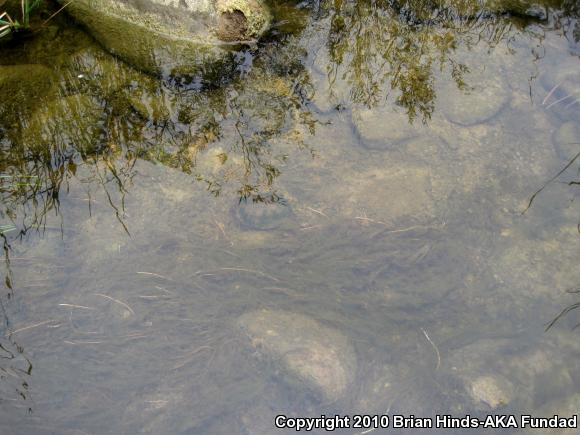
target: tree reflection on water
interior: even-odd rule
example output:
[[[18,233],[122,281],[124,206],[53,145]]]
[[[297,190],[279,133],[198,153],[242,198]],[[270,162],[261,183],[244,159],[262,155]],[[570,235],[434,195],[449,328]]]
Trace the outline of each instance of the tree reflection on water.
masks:
[[[470,0],[448,1],[412,0],[400,2],[376,0],[327,2],[324,13],[330,17],[331,23],[328,35],[328,45],[331,61],[328,73],[331,83],[340,78],[348,81],[352,101],[372,107],[384,99],[389,97],[406,111],[411,122],[418,117],[425,123],[430,119],[435,109],[436,96],[435,85],[437,71],[447,71],[460,89],[467,85],[464,75],[469,72],[468,66],[457,59],[455,52],[457,47],[468,47],[478,44],[487,44],[491,49],[501,42],[509,42],[518,26],[524,26],[531,21],[516,21],[505,15],[480,6],[487,3]],[[573,9],[552,9],[550,19],[552,28],[562,27],[569,28],[578,26]],[[548,2],[552,4],[563,2]]]

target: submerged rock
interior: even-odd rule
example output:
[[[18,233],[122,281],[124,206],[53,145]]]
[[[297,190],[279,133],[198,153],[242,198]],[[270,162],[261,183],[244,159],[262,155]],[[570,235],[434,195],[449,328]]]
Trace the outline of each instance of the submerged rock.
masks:
[[[469,383],[469,391],[473,400],[477,403],[483,403],[494,409],[507,405],[511,400],[513,393],[513,387],[507,380],[501,379],[495,376],[487,375],[485,376],[480,376]]]
[[[357,364],[354,350],[348,339],[337,330],[327,327],[315,320],[302,314],[271,310],[263,310],[245,314],[238,320],[238,325],[249,339],[252,347],[285,370],[287,380],[291,382],[299,381],[320,394],[327,400],[335,401],[344,396],[349,390],[354,380]]]
[[[462,90],[454,81],[447,81],[438,93],[438,105],[449,121],[465,126],[469,126],[486,122],[493,118],[506,106],[510,99],[510,94],[508,86],[503,78],[501,69],[494,65],[469,62],[470,72],[464,78],[467,86]]]
[[[410,222],[424,222],[432,220],[435,215],[435,204],[432,197],[431,176],[431,169],[426,165],[407,165],[399,161],[377,160],[376,163],[381,165],[356,172],[345,172],[342,176],[342,182],[335,185],[336,191],[332,191],[330,186],[325,195],[329,198],[343,198],[340,206],[341,212],[348,216],[368,218],[390,226],[403,225],[408,226]]]
[[[398,111],[391,107],[382,107],[384,108],[364,109],[353,109],[352,119],[357,132],[364,147],[368,149],[377,150],[384,150],[395,149],[397,145],[419,136],[423,130],[420,124],[414,125],[410,123],[408,115],[404,113],[402,109]]]
[[[480,339],[457,350],[448,360],[454,377],[461,379],[466,390],[478,409],[495,409],[506,406],[522,409],[528,408],[539,401],[561,396],[574,390],[574,382],[564,359],[551,343],[541,343],[527,344],[515,339]]]
[[[109,51],[139,69],[153,73],[183,73],[201,76],[209,80],[223,74],[227,67],[235,64],[231,43],[249,41],[259,38],[269,26],[271,18],[269,10],[261,0],[76,0],[67,6],[67,11],[78,21]]]
[[[580,150],[580,126],[575,121],[570,121],[564,124],[553,134],[553,141],[559,156],[564,160],[568,161],[574,157]]]
[[[293,214],[289,205],[278,203],[243,201],[234,206],[234,214],[237,221],[242,228],[253,230],[270,230],[278,228],[288,221]]]

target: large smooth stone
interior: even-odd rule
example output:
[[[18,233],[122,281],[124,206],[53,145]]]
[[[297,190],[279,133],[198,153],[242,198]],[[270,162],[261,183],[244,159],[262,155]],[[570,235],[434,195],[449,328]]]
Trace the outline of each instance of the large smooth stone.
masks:
[[[437,106],[445,115],[448,120],[460,125],[469,126],[487,122],[496,116],[508,104],[510,97],[510,90],[501,75],[501,69],[479,62],[467,62],[470,72],[464,75],[466,85],[465,89],[460,89],[454,81],[447,81],[437,93]]]
[[[214,80],[233,68],[236,63],[233,49],[238,48],[234,42],[253,41],[261,36],[269,26],[271,18],[269,10],[261,0],[163,0],[76,0],[68,4],[67,0],[58,0],[68,5],[66,10],[92,34],[107,50],[140,70],[157,74],[177,74],[181,73],[201,76],[207,80]]]
[[[293,214],[290,206],[286,204],[245,201],[237,203],[234,207],[234,215],[241,228],[253,230],[270,230],[282,227],[286,223],[290,222]]]
[[[377,150],[383,150],[396,149],[398,145],[409,140],[420,136],[424,129],[420,122],[410,123],[409,118],[402,107],[398,110],[391,106],[370,109],[364,108],[354,108],[352,115],[352,120],[363,146],[368,149]]]
[[[348,339],[338,331],[302,314],[272,310],[263,310],[245,314],[240,317],[238,324],[250,341],[251,346],[268,358],[283,367],[289,380],[297,380],[319,393],[327,400],[334,401],[339,399],[347,393],[353,382],[357,366],[355,352]]]

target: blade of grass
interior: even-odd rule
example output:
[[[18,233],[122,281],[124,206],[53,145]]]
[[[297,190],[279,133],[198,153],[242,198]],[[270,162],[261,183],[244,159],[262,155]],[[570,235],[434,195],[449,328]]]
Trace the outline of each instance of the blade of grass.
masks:
[[[65,4],[42,23],[42,26],[46,25],[47,23],[64,9],[74,1],[75,0],[71,0]]]

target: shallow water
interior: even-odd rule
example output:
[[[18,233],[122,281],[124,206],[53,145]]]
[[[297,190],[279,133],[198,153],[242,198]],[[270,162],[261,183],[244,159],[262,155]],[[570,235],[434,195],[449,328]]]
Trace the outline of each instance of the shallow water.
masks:
[[[447,15],[428,25],[417,25],[384,6],[366,2],[278,7],[275,28],[262,42],[239,53],[239,69],[218,83],[204,83],[191,76],[150,78],[109,55],[63,15],[37,35],[1,46],[0,79],[24,67],[27,79],[0,82],[1,92],[12,91],[0,104],[1,221],[5,252],[0,335],[0,434],[272,434],[274,415],[412,414],[419,417],[502,414],[569,415],[577,409],[580,374],[578,313],[573,309],[546,331],[547,324],[579,299],[572,291],[580,286],[578,172],[580,83],[578,21],[573,11],[554,9],[546,21],[491,15],[469,20]],[[277,361],[263,361],[240,334],[237,319],[260,308],[303,314],[345,335],[356,353],[355,380],[342,397],[325,400],[287,374]],[[491,378],[503,387],[499,393],[484,383]],[[428,433],[455,433],[451,430],[432,429]]]

